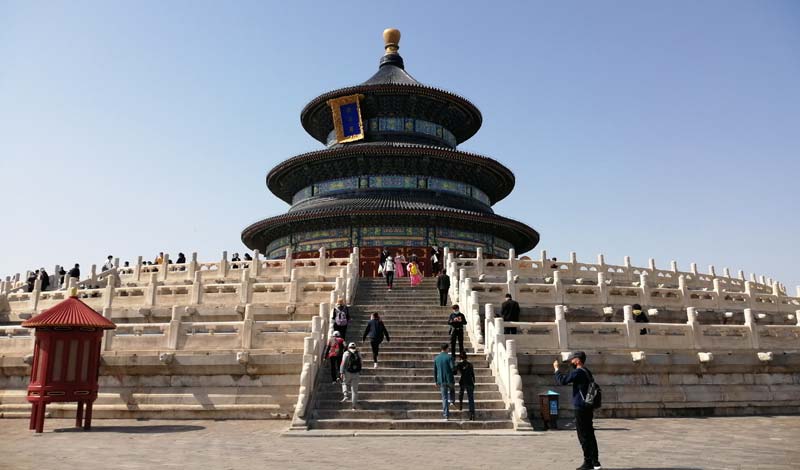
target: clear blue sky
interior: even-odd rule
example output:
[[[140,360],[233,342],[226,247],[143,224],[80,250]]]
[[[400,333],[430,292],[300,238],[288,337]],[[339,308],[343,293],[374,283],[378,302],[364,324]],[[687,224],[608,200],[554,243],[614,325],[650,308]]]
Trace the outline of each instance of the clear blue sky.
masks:
[[[691,261],[770,275],[791,286],[800,284],[798,193],[800,134],[800,3],[792,1],[575,2],[556,6],[551,2],[393,2],[45,2],[0,0],[0,187],[3,203],[0,231],[0,275],[43,266],[101,263],[108,253],[129,261],[140,255],[199,251],[203,259],[217,259],[222,250],[245,251],[238,234],[251,222],[286,211],[287,206],[266,190],[264,176],[272,166],[296,154],[321,148],[299,125],[299,112],[308,100],[323,92],[365,80],[375,71],[382,52],[382,29],[397,26],[402,32],[401,51],[408,71],[419,80],[466,96],[483,111],[484,128],[460,148],[492,156],[517,174],[517,188],[495,208],[498,213],[519,219],[541,231],[540,248],[564,259],[570,250],[589,261],[601,252],[618,264],[626,254],[643,266],[652,255],[662,267],[674,258],[684,270]]]

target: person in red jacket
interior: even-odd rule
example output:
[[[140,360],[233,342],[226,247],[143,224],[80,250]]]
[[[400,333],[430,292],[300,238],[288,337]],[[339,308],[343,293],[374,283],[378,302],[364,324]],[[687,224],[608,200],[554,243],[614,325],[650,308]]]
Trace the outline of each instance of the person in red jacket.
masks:
[[[342,358],[344,354],[345,347],[345,343],[339,331],[333,331],[332,335],[327,344],[323,356],[330,363],[332,384],[336,384],[339,380],[339,370]]]

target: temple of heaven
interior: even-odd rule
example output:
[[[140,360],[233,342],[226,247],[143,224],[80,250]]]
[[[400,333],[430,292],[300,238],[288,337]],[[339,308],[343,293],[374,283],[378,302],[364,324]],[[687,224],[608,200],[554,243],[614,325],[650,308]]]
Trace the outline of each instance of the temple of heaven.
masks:
[[[457,146],[472,137],[480,128],[483,119],[477,107],[463,97],[420,83],[405,70],[403,58],[398,54],[400,31],[388,28],[384,33],[385,51],[377,72],[362,84],[327,92],[311,100],[301,112],[301,124],[310,135],[325,145],[325,149],[298,155],[282,162],[267,174],[266,183],[270,191],[291,205],[287,213],[254,223],[243,230],[241,239],[247,247],[261,251],[267,258],[283,258],[289,248],[294,258],[314,257],[323,246],[335,257],[347,255],[353,247],[360,247],[362,275],[374,275],[381,248],[387,246],[392,254],[416,255],[429,275],[429,246],[449,247],[451,252],[469,254],[482,247],[485,257],[507,257],[511,248],[521,254],[535,248],[540,235],[526,224],[494,214],[491,206],[506,197],[514,187],[515,177],[507,167],[488,157],[457,150]]]

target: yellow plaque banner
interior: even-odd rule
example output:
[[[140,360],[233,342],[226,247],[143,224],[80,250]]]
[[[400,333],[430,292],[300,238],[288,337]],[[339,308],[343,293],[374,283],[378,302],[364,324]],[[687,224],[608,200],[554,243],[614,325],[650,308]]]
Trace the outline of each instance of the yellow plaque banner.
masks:
[[[334,126],[338,143],[345,143],[360,140],[364,138],[364,131],[360,108],[360,100],[364,95],[357,94],[329,100],[328,103],[332,112]]]

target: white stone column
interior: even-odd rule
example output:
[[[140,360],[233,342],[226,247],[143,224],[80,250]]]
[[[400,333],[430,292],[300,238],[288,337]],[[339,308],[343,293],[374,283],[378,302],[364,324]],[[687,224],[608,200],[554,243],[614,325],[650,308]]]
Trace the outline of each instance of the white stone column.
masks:
[[[516,273],[518,265],[518,262],[515,249],[514,248],[510,248],[508,254],[508,267],[513,271]]]
[[[476,250],[476,267],[475,265],[476,272],[476,276],[479,276],[483,274],[485,269],[483,251],[479,246]]]
[[[244,268],[241,273],[240,294],[240,302],[245,305],[249,304],[252,300],[252,282],[250,276],[250,271]]]
[[[554,307],[555,315],[555,323],[558,339],[559,348],[563,351],[570,349],[568,331],[568,326],[565,315],[565,305],[557,305]]]
[[[506,271],[506,275],[507,292],[512,296],[515,300],[517,296],[517,287],[514,281],[514,271],[510,269]]]
[[[708,274],[713,277],[716,277],[716,273],[715,268],[713,265],[709,265],[708,270]]]
[[[142,256],[138,256],[137,259],[136,264],[134,268],[134,276],[135,281],[139,282],[141,280],[142,264]]]
[[[648,263],[648,268],[650,271],[654,271],[658,268],[656,268],[656,263],[654,258],[649,258]]]
[[[115,293],[115,284],[110,278],[106,285],[103,294],[103,309],[112,309],[113,300]]]
[[[695,277],[698,275],[698,271],[697,264],[693,262],[691,263],[690,264],[690,271]]]
[[[257,278],[261,275],[261,262],[260,253],[258,249],[253,251],[253,260],[251,264],[251,273],[252,277]]]
[[[318,274],[322,279],[326,273],[326,264],[327,264],[326,260],[327,258],[326,253],[326,249],[324,246],[319,248],[319,257],[318,270]]]
[[[639,332],[636,327],[635,322],[633,318],[633,309],[631,305],[623,306],[624,321],[627,339],[628,347],[633,348],[637,347],[638,345]]]
[[[223,251],[221,261],[220,259],[218,271],[222,278],[226,278],[228,274],[229,270],[228,255],[227,251]]]
[[[670,263],[671,267],[670,270],[676,273],[679,271],[677,263],[677,261],[673,260]]]
[[[146,288],[145,298],[144,301],[144,305],[150,307],[155,306],[156,302],[157,294],[157,288],[159,284],[158,277],[158,273],[155,272],[150,274],[150,278],[149,283]]]
[[[751,344],[753,349],[758,349],[759,347],[758,326],[753,313],[752,309],[748,308],[744,310],[744,325],[748,327]]]
[[[565,291],[563,287],[563,283],[560,279],[560,271],[557,270],[553,272],[554,298],[554,304],[564,304],[564,295]]]
[[[187,268],[187,279],[192,281],[195,277],[195,273],[199,271],[198,270],[197,252],[191,252],[191,258],[189,264]]]
[[[285,257],[284,272],[284,276],[288,278],[291,276],[291,272],[293,268],[293,264],[292,251],[291,247],[287,247],[286,250]]]
[[[162,281],[166,281],[169,275],[170,266],[169,265],[169,255],[168,253],[164,253],[160,270],[160,277]]]
[[[688,307],[689,299],[688,290],[686,282],[686,277],[682,274],[678,276],[678,283],[679,289],[681,293],[681,305],[684,307]]]
[[[293,304],[297,302],[298,294],[298,288],[297,271],[293,268],[290,272],[289,299],[289,303]]]
[[[178,340],[181,328],[182,316],[180,307],[173,305],[171,313],[171,319],[168,326],[167,333],[167,349],[175,351],[178,347]]]
[[[606,281],[605,277],[606,273],[603,271],[597,271],[597,281],[599,297],[599,301],[603,306],[608,304],[609,291],[608,286],[605,281]]]
[[[200,305],[203,300],[203,293],[204,295],[203,287],[202,274],[200,271],[196,271],[195,273],[191,291],[190,302],[193,305]]]
[[[689,307],[686,309],[687,313],[687,324],[690,325],[692,332],[692,336],[695,349],[700,349],[702,342],[700,335],[701,335],[700,326],[697,320],[697,312],[695,307]]]

